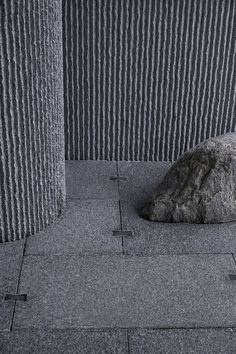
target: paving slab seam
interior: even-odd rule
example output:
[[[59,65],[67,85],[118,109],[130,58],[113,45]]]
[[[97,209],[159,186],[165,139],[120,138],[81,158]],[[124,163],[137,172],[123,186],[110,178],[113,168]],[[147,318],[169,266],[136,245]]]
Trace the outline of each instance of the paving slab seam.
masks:
[[[120,180],[117,180],[118,186],[118,190],[119,202],[119,206],[120,222],[120,227],[121,231],[123,231],[123,227],[122,212],[121,200],[120,191]],[[122,252],[123,256],[125,254],[124,245],[124,238],[125,237],[121,236],[122,248]],[[119,177],[119,163],[117,160],[117,174]]]
[[[213,255],[232,256],[232,254],[230,253],[163,253],[143,254],[139,254],[129,253],[129,251],[119,252],[112,252],[114,251],[106,253],[107,252],[78,253],[74,252],[75,253],[59,253],[51,254],[50,257],[68,256],[89,257],[104,256],[111,257],[115,257],[124,256],[132,258],[156,258],[156,256],[194,256]],[[31,253],[27,251],[27,253],[23,256],[26,257],[30,256],[43,257],[47,257],[48,255],[44,253]]]
[[[18,331],[32,330],[33,331],[41,330],[50,331],[60,331],[64,330],[77,331],[100,332],[124,331],[125,332],[130,333],[134,331],[150,331],[148,330],[156,331],[189,330],[224,330],[228,329],[236,330],[236,324],[233,326],[204,326],[188,327],[184,326],[178,327],[152,327],[148,326],[140,327],[135,326],[133,327],[85,327],[56,327],[40,326],[34,327],[36,326],[18,327],[13,328],[11,332]],[[11,333],[9,332],[4,332],[7,333]]]
[[[152,327],[148,326],[144,327],[133,327],[125,328],[129,331],[138,330],[136,331],[145,330],[160,330],[164,331],[171,330],[198,330],[196,329],[203,330],[208,330],[212,329],[216,330],[227,329],[236,329],[236,324],[233,326],[204,326],[188,327],[184,326],[178,327]],[[121,329],[123,328],[118,328]],[[125,329],[124,327],[123,329]]]
[[[131,353],[130,346],[130,332],[128,328],[126,332],[127,346],[127,353],[130,354]]]
[[[123,231],[123,227],[122,216],[121,207],[121,203],[119,199],[119,206],[120,222],[120,230]],[[122,234],[121,239],[122,252],[123,256],[125,254],[124,247],[124,237]],[[118,183],[119,185],[119,182]]]
[[[22,254],[20,266],[20,269],[18,279],[16,290],[16,294],[18,294],[19,290],[21,277],[22,273],[23,265],[26,249],[27,242],[27,238],[26,236],[23,249]],[[15,313],[16,309],[16,305],[17,301],[15,299],[14,304],[12,315],[10,328],[10,332],[12,332],[13,328]]]
[[[113,252],[113,251],[110,253],[101,252],[85,253],[59,253],[51,254],[49,257],[64,257],[62,256],[68,257],[66,256],[84,257],[100,257],[98,256],[111,257],[113,256],[118,257],[123,255],[123,253],[121,252]],[[47,257],[49,255],[45,253],[31,253],[27,252],[24,257],[34,256],[35,257]]]
[[[116,253],[70,253],[64,254],[66,253],[51,254],[49,255],[44,253],[34,254],[28,253],[23,256],[26,257],[39,257],[46,258],[61,257],[65,257],[72,256],[70,257],[93,258],[98,256],[102,256],[112,258],[121,258],[119,257],[126,259],[131,258],[129,259],[140,258],[151,258],[155,259],[157,255],[158,256],[164,257],[171,256],[169,257],[180,256],[210,256],[214,255],[231,256],[233,255],[230,253],[180,253],[182,254],[175,253],[153,254],[131,254],[118,252]]]
[[[232,257],[236,268],[236,259],[234,253],[232,253]]]
[[[24,332],[25,330],[30,331],[38,331],[57,332],[65,331],[78,332],[89,332],[93,333],[96,332],[101,333],[112,332],[121,331],[125,333],[127,333],[128,330],[129,332],[129,328],[108,327],[100,327],[102,328],[96,327],[55,327],[41,326],[37,327],[31,326],[27,326],[29,327],[19,327],[13,328],[12,332]],[[0,335],[2,333],[10,334],[10,332],[6,332],[0,331]],[[140,329],[144,329],[146,328],[142,328]]]
[[[179,331],[183,330],[184,331],[203,330],[232,330],[236,329],[236,326],[230,326],[232,327],[226,326],[227,327],[211,326],[205,327],[199,326],[201,327],[133,327],[127,328],[127,330],[129,334],[135,331],[175,331]]]
[[[100,333],[106,332],[110,332],[121,331],[126,332],[130,330],[136,329],[136,327],[87,327],[66,327],[68,326],[60,327],[40,326],[30,326],[24,327],[20,326],[22,327],[17,327],[12,329],[13,333],[15,331],[23,331],[27,330],[36,331],[42,330],[47,331],[57,331],[59,332],[63,330],[76,331],[74,332],[78,331],[97,332],[102,332]],[[137,326],[138,331],[139,330],[147,329],[146,327],[142,327],[138,328]]]
[[[211,255],[217,255],[232,256],[232,253],[213,253],[215,252],[199,253],[154,253],[150,254],[150,253],[143,254],[137,253],[138,254],[132,253],[128,252],[130,251],[125,251],[124,255],[126,256],[133,257],[141,257],[154,258],[157,256],[194,256]]]

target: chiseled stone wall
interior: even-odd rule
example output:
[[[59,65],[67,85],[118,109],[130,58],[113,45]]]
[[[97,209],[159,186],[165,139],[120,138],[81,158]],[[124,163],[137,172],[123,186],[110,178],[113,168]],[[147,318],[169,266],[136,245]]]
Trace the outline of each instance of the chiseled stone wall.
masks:
[[[65,108],[66,155],[67,159],[150,160],[174,160],[187,149],[208,138],[235,130],[236,116],[236,0],[63,0]]]
[[[20,239],[29,234],[33,234],[42,229],[54,220],[60,213],[63,207],[65,198],[64,155],[63,88],[62,37],[62,17],[60,0],[1,0],[0,5],[0,242]]]

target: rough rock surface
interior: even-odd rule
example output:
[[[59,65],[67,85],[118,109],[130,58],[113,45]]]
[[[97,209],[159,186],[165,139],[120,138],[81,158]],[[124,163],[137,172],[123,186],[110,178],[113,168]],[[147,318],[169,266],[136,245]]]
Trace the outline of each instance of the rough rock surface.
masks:
[[[146,204],[142,211],[142,216],[152,221],[167,222],[206,223],[221,223],[236,220],[236,133],[231,133],[214,138],[209,139],[184,153],[172,166],[160,183],[151,201]]]

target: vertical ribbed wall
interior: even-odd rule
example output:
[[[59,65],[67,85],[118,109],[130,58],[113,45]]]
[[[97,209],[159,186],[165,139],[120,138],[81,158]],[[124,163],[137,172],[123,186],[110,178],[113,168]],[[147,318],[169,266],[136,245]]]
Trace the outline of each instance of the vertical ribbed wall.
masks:
[[[67,159],[91,159],[174,160],[185,150],[208,137],[235,130],[236,76],[236,0],[70,0],[64,0],[63,11],[64,45],[65,131]]]
[[[61,0],[0,0],[0,7],[0,241],[8,241],[22,238],[29,234],[33,234],[52,222],[62,209],[64,202],[64,159],[63,96],[62,25]]]

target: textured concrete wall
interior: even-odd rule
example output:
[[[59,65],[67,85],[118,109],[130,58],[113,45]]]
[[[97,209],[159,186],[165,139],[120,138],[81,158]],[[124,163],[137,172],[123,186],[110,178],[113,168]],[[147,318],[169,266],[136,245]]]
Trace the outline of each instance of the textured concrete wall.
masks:
[[[63,113],[62,32],[61,0],[0,0],[0,147],[0,241],[18,240],[28,234],[32,234],[40,230],[55,219],[62,209],[64,202],[64,146]]]
[[[236,75],[236,1],[231,0],[64,0],[64,62],[66,157],[70,159],[120,159],[143,160],[174,160],[185,150],[210,136],[218,135],[235,129]]]

